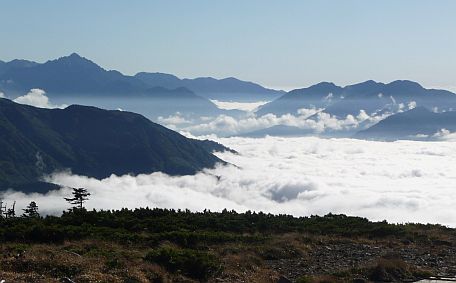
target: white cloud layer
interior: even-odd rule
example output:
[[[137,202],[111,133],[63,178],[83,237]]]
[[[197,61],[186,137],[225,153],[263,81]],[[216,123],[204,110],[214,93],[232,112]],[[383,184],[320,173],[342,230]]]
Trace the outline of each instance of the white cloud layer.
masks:
[[[44,90],[40,89],[31,89],[26,95],[17,97],[17,98],[13,101],[18,103],[23,104],[29,105],[42,108],[64,108],[67,106],[65,105],[54,105],[50,102],[48,97],[45,95],[46,93]]]
[[[306,130],[316,134],[322,133],[326,131],[348,131],[357,129],[361,125],[364,127],[371,125],[390,115],[390,113],[386,113],[378,116],[370,116],[362,109],[357,116],[347,115],[343,120],[322,111],[322,109],[299,109],[296,115],[290,114],[286,114],[279,116],[272,114],[268,114],[258,117],[254,115],[239,119],[226,115],[220,115],[210,121],[184,127],[179,127],[174,123],[164,124],[173,129],[178,129],[183,132],[187,132],[197,136],[202,135],[208,135],[213,134],[221,136],[234,135],[245,133],[278,125],[292,126]]]
[[[355,132],[367,128],[391,115],[413,109],[417,107],[416,101],[410,101],[406,103],[397,103],[394,97],[390,96],[391,103],[380,109],[368,114],[365,110],[360,109],[357,115],[350,115],[340,118],[325,112],[324,108],[299,109],[294,113],[289,113],[281,115],[277,115],[270,113],[262,116],[258,116],[253,112],[247,112],[243,117],[235,117],[228,115],[221,115],[214,117],[205,117],[193,118],[185,117],[178,112],[167,117],[159,117],[158,122],[167,127],[185,134],[189,134],[193,136],[205,136],[209,135],[222,136],[233,136],[245,134],[254,131],[280,125],[296,127],[302,129],[302,133],[315,135],[326,134],[332,134],[337,132],[338,136],[350,136]],[[242,104],[263,104],[264,102],[253,103],[221,102],[214,100],[221,108],[228,109],[240,109]],[[330,92],[324,100],[328,100],[332,99],[333,95]],[[379,93],[379,97],[384,96]],[[223,108],[219,105],[225,105]]]
[[[155,207],[221,210],[225,208],[241,211],[250,210],[292,214],[297,216],[314,214],[339,213],[362,216],[374,220],[386,220],[396,222],[440,223],[456,227],[456,142],[430,142],[402,141],[389,143],[348,139],[323,139],[314,137],[298,138],[278,138],[268,137],[263,139],[231,138],[219,139],[218,141],[238,151],[239,155],[228,153],[217,153],[219,157],[236,166],[223,166],[191,176],[172,177],[159,173],[149,175],[112,177],[101,180],[63,173],[52,176],[51,180],[62,185],[87,188],[93,195],[87,204],[88,208],[117,209],[123,207]],[[70,195],[69,188],[44,195],[26,195],[15,192],[6,192],[3,197],[9,201],[18,200],[18,207],[23,207],[32,200],[36,200],[42,212],[59,213],[68,207],[62,197]]]
[[[2,92],[0,92],[0,98],[5,98],[5,94]]]
[[[456,141],[456,132],[451,133],[449,130],[445,129],[441,129],[441,130],[434,134],[432,137],[437,140],[448,141]]]
[[[188,120],[182,116],[180,112],[177,112],[173,115],[171,115],[167,117],[160,116],[158,117],[158,121],[160,124],[169,125],[173,125],[173,127],[176,127],[176,125],[181,125],[190,124],[194,122],[190,120]]]
[[[235,102],[231,101],[227,102],[225,101],[211,100],[219,109],[232,110],[253,111],[259,107],[269,102],[269,101],[246,102]]]

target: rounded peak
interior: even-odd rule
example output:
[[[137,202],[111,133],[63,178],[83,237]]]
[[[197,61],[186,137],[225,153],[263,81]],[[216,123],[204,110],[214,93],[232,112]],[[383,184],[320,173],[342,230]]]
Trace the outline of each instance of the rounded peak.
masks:
[[[307,88],[307,90],[317,91],[328,92],[332,92],[336,90],[340,89],[340,87],[336,85],[332,82],[320,82],[320,83],[313,85]]]
[[[65,110],[73,111],[86,110],[102,110],[99,108],[94,106],[90,106],[75,104],[73,104],[66,107]]]
[[[387,86],[392,87],[411,88],[424,88],[418,83],[413,81],[407,80],[395,80],[397,81],[393,81],[388,84],[387,85]]]
[[[39,64],[33,61],[26,60],[20,59],[15,59],[6,63],[9,67],[18,68],[23,68],[32,67],[37,65]]]
[[[332,82],[322,82],[318,83],[314,85],[310,86],[313,87],[336,87],[336,85]]]
[[[222,79],[220,80],[222,81],[232,81],[239,82],[240,80],[234,77],[227,77]]]
[[[349,85],[349,87],[358,86],[375,86],[381,84],[382,84],[382,83],[377,82],[373,80],[369,80],[355,84],[351,85]]]
[[[367,81],[366,81],[351,85],[349,85],[344,88],[347,92],[351,93],[355,92],[357,93],[362,92],[366,92],[370,93],[375,92],[379,92],[384,86],[384,84],[373,80],[369,80]]]
[[[160,72],[139,72],[135,74],[134,77],[145,78],[151,77],[158,78],[166,78],[179,79],[178,77],[172,74]]]

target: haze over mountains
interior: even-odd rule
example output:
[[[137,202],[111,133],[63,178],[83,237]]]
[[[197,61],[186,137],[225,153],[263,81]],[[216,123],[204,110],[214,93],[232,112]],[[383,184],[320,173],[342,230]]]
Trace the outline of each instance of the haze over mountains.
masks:
[[[100,178],[105,178],[112,174],[119,175],[149,173],[159,171],[173,175],[193,174],[205,168],[209,168],[224,162],[212,154],[212,150],[225,150],[223,146],[214,142],[189,139],[160,125],[154,123],[140,115],[128,112],[103,110],[93,107],[73,105],[64,109],[44,109],[15,103],[9,100],[0,98],[0,177],[0,189],[20,186],[26,191],[35,191],[34,185],[28,188],[26,184],[35,184],[41,176],[60,170],[70,169],[73,173]]]
[[[439,113],[435,113],[423,107],[418,107],[405,112],[390,116],[369,128],[358,132],[355,136],[356,138],[382,140],[387,141],[403,139],[404,140],[424,140],[444,138],[451,133],[456,131],[456,111],[451,111]]]
[[[190,79],[181,79],[171,74],[141,72],[133,76],[128,76],[114,70],[106,70],[89,60],[73,52],[71,55],[48,61],[42,64],[25,60],[15,60],[8,62],[0,62],[0,85],[2,90],[13,95],[20,95],[32,88],[41,88],[51,95],[55,94],[62,95],[68,94],[89,95],[130,95],[154,95],[150,90],[159,87],[170,90],[174,89],[185,88],[203,97],[207,96],[212,99],[229,98],[237,98],[242,99],[243,92],[249,101],[255,96],[264,100],[270,100],[279,96],[284,92],[265,88],[257,84],[239,80],[235,78],[215,79],[210,77]]]
[[[229,97],[247,101],[259,99],[264,100],[271,100],[279,96],[283,92],[268,89],[256,84],[232,78],[218,80],[213,78],[179,79],[172,75],[153,73],[139,73],[134,76],[128,76],[114,70],[108,71],[91,61],[74,53],[73,54],[40,64],[35,62],[23,60],[14,60],[10,62],[0,62],[0,91],[7,93],[11,98],[27,93],[30,89],[37,88],[45,90],[50,97],[56,99],[109,99],[121,101],[117,104],[128,104],[124,99],[138,99],[147,98],[147,108],[150,108],[149,113],[153,113],[153,118],[170,115],[178,112],[183,114],[204,116],[225,114],[234,115],[240,114],[236,111],[219,110],[208,98],[223,100]],[[100,102],[102,106],[111,106]]]
[[[410,215],[416,215],[417,207],[428,200],[429,184],[435,184],[436,178],[446,178],[437,189],[442,196],[451,195],[454,178],[454,170],[441,175],[455,160],[453,143],[448,142],[456,129],[455,94],[447,91],[427,89],[412,81],[397,81],[386,83],[370,81],[343,87],[327,82],[289,92],[252,112],[221,110],[208,99],[210,93],[239,95],[231,84],[252,88],[252,98],[262,95],[254,92],[257,86],[233,79],[221,80],[208,79],[206,98],[190,87],[202,87],[201,80],[182,80],[170,75],[141,73],[135,76],[127,76],[115,71],[107,71],[88,60],[75,54],[42,64],[20,60],[0,64],[0,90],[9,98],[25,104],[24,93],[41,94],[45,93],[31,88],[43,88],[51,98],[49,108],[75,102],[111,109],[133,110],[150,118],[154,117],[169,129],[156,124],[140,115],[121,110],[103,110],[93,107],[73,105],[63,109],[43,109],[19,104],[0,98],[0,192],[9,199],[28,199],[29,195],[17,192],[44,192],[58,188],[45,182],[72,187],[86,187],[106,203],[99,206],[109,208],[115,201],[121,208],[127,200],[129,207],[137,207],[139,198],[146,205],[194,209],[215,208],[250,209],[303,214],[328,212],[340,207],[340,199],[347,196],[347,188],[355,189],[351,199],[341,207],[373,217],[384,212],[386,206],[393,207],[390,218],[410,209]],[[352,138],[388,141],[401,139],[424,140],[445,140],[439,143],[409,142],[390,143],[357,140]],[[210,137],[237,150],[240,154],[231,154],[223,145],[208,141],[199,141],[185,137]],[[424,197],[414,201],[415,193],[403,194],[402,189],[412,183],[419,188]],[[60,200],[65,192],[64,188],[38,197],[40,203],[50,196]],[[431,206],[420,215],[421,219],[440,207],[441,200],[434,199]],[[395,199],[383,199],[385,195],[391,196],[391,188],[397,189],[398,195]],[[366,196],[367,188],[375,187],[374,193]],[[369,209],[359,199],[368,200]],[[73,171],[53,174],[67,168]],[[228,161],[228,166],[213,166]],[[117,200],[110,200],[109,195],[117,195]],[[426,160],[418,165],[416,160]],[[49,176],[43,183],[42,176]]]
[[[173,75],[161,73],[153,73],[139,72],[135,77],[150,85],[155,85],[167,88],[174,88],[183,87],[187,88],[201,96],[211,99],[225,101],[237,101],[239,102],[248,101],[252,102],[257,101],[267,101],[275,99],[284,94],[286,92],[266,88],[251,82],[242,81],[233,77],[221,79],[215,79],[210,77],[190,79],[180,79]]]
[[[296,113],[298,109],[305,108],[323,108],[326,113],[340,117],[344,117],[347,115],[357,115],[361,109],[370,114],[381,113],[387,111],[394,112],[397,108],[411,103],[431,109],[444,110],[451,110],[456,109],[456,94],[449,91],[423,88],[420,84],[411,81],[403,80],[394,81],[388,84],[372,81],[341,87],[329,82],[325,82],[314,85],[307,88],[292,90],[278,99],[263,106],[256,113],[260,115],[271,113],[282,115],[288,113]]]
[[[187,113],[197,113],[203,115],[216,115],[222,113],[212,102],[195,94],[189,90],[181,87],[174,89],[168,89],[158,86],[149,86],[140,80],[130,76],[126,76],[117,71],[107,71],[91,61],[74,53],[69,56],[49,61],[42,64],[26,61],[13,61],[3,64],[0,74],[0,89],[5,93],[13,97],[25,94],[31,89],[35,88],[44,89],[49,97],[66,104],[79,103],[83,101],[92,100],[95,105],[109,108],[111,103],[115,103],[114,110],[122,105],[128,109],[128,103],[124,103],[123,99],[133,100],[147,98],[147,109],[156,116],[149,118],[155,118],[161,115],[170,115],[176,112]]]
[[[359,131],[366,129],[386,117],[418,107],[423,107],[434,112],[451,111],[456,108],[456,94],[445,90],[427,89],[415,82],[404,80],[382,83],[371,80],[343,87],[330,82],[324,82],[308,87],[285,92],[266,88],[254,83],[239,80],[235,78],[215,79],[210,77],[190,79],[181,79],[171,74],[140,72],[133,76],[128,76],[114,70],[108,71],[89,60],[74,53],[67,56],[41,63],[24,60],[15,60],[8,62],[0,62],[0,91],[12,98],[23,95],[33,88],[43,89],[56,104],[77,104],[92,105],[109,109],[122,109],[142,114],[151,119],[164,124],[176,130],[181,130],[197,135],[215,134],[223,136],[237,135],[258,137],[267,135],[288,136],[296,136],[314,134],[330,136],[350,136]],[[252,113],[239,110],[225,110],[219,108],[210,100],[247,102],[258,101],[270,101]],[[307,116],[302,113],[314,113]]]

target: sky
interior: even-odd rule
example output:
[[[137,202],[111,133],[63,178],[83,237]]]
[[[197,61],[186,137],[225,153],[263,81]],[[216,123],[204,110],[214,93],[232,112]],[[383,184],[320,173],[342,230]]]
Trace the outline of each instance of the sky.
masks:
[[[411,79],[429,87],[439,87],[456,90],[456,16],[456,1],[448,0],[429,1],[415,0],[397,0],[295,1],[242,0],[146,1],[85,0],[75,1],[47,0],[36,1],[4,0],[0,10],[0,60],[7,61],[18,58],[42,62],[75,52],[94,61],[107,69],[116,69],[127,74],[144,71],[172,73],[182,77],[212,76],[218,78],[233,76],[272,87],[286,89],[306,86],[322,81],[331,81],[341,85],[345,85],[370,79],[387,82],[399,79]]]

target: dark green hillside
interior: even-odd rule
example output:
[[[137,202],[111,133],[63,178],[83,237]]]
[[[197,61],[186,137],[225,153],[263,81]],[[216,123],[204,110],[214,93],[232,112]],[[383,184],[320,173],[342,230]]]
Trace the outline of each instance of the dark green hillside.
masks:
[[[136,174],[160,171],[174,175],[192,174],[204,168],[213,166],[222,161],[209,152],[216,148],[221,149],[219,144],[188,139],[177,133],[152,122],[140,115],[128,112],[102,110],[98,108],[74,105],[64,109],[42,109],[18,104],[5,99],[0,99],[0,188],[5,189],[10,186],[18,186],[33,182],[42,175],[61,169],[71,169],[73,173],[100,178],[106,177],[112,174]]]

